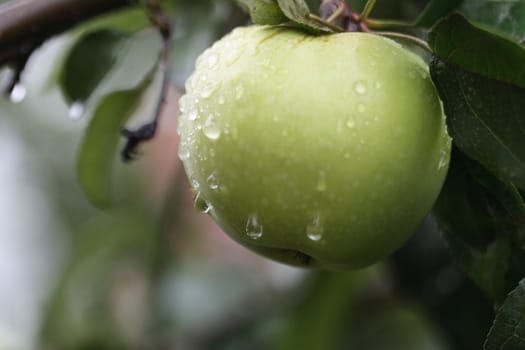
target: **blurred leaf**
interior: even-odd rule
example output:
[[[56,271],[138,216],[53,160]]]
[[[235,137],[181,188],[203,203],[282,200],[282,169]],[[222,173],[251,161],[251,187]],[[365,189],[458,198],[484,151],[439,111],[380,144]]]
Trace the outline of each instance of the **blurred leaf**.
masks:
[[[436,56],[446,63],[452,64],[470,72],[489,78],[515,85],[525,89],[525,48],[518,44],[503,37],[473,25],[462,16],[458,14],[454,14],[436,24],[429,34],[429,44]]]
[[[77,41],[81,40],[93,32],[106,31],[120,33],[129,36],[150,25],[146,12],[139,8],[130,7],[125,9],[102,15],[91,20],[80,24],[64,36],[65,42],[61,51],[53,61],[49,76],[45,85],[47,89],[54,87],[57,84],[62,84],[62,75],[65,68],[66,61],[71,52],[73,47],[77,46]],[[92,66],[95,61],[87,59],[83,61],[74,61],[80,63],[86,68],[84,74],[89,73]],[[104,52],[88,52],[90,56],[104,55]],[[76,76],[72,75],[70,79],[74,80]],[[75,101],[71,98],[68,102]]]
[[[423,27],[430,27],[435,24],[436,21],[450,13],[452,11],[458,8],[464,0],[431,0],[426,6],[415,21],[415,25]]]
[[[185,81],[194,69],[196,58],[206,49],[212,45],[214,41],[218,39],[235,27],[241,25],[246,25],[249,19],[245,15],[238,7],[235,3],[227,1],[220,2],[216,1],[215,6],[220,7],[220,12],[209,2],[200,2],[191,6],[183,7],[174,19],[174,35],[172,47],[171,59],[172,79],[174,84],[179,87],[184,86]],[[203,17],[203,13],[208,14]]]
[[[525,189],[525,118],[525,88],[499,81],[487,78],[478,74],[468,72],[456,66],[448,64],[440,60],[434,59],[430,66],[432,77],[441,96],[447,117],[448,130],[454,141],[455,145],[470,157],[481,163],[502,180],[515,185],[521,189]]]
[[[525,273],[525,256],[520,248],[525,224],[523,217],[523,199],[515,194],[515,188],[499,181],[482,167],[455,150],[453,154],[448,176],[434,209],[441,230],[449,245],[452,254],[467,273],[486,294],[494,300],[502,300],[507,293]]]
[[[520,350],[525,348],[525,278],[519,282],[517,287],[509,294],[502,306],[498,311],[493,325],[488,335],[483,350]]]
[[[344,342],[350,320],[359,302],[365,288],[381,274],[377,266],[363,270],[349,273],[327,272],[320,272],[313,275],[309,286],[308,293],[303,300],[297,307],[297,311],[293,313],[283,333],[279,343],[275,348],[280,350],[297,349],[322,350],[331,349],[341,349]],[[307,284],[303,289],[308,288]]]
[[[345,349],[374,350],[443,350],[450,349],[446,344],[435,327],[426,316],[423,311],[413,305],[394,300],[383,300],[379,299],[372,302],[361,309],[358,317],[352,325]]]
[[[292,21],[300,25],[305,28],[315,32],[332,32],[334,31],[321,24],[311,19],[310,16],[311,12],[307,4],[304,0],[277,0],[279,6],[286,17]]]
[[[78,102],[83,102],[88,99],[91,94],[110,70],[116,62],[118,54],[122,47],[123,42],[130,37],[123,32],[110,29],[101,29],[95,31],[89,32],[82,36],[74,45],[69,52],[59,75],[60,86],[66,98],[69,103]]]
[[[135,348],[137,339],[141,338],[147,325],[148,308],[146,291],[149,281],[148,273],[155,256],[155,248],[158,238],[154,233],[155,225],[152,213],[143,207],[129,207],[111,215],[100,213],[83,225],[79,237],[75,240],[70,259],[65,266],[65,270],[49,304],[41,332],[43,343],[53,349],[122,349]],[[142,321],[137,323],[133,319],[134,315],[140,316]]]
[[[108,207],[111,203],[110,182],[116,150],[119,143],[120,134],[125,122],[134,110],[148,80],[147,78],[144,83],[132,89],[114,92],[103,98],[96,109],[84,136],[77,162],[77,170],[80,184],[89,200],[95,205],[103,208]]]
[[[491,0],[464,0],[460,11],[465,14],[470,19],[497,29],[509,35],[516,40],[522,42],[525,38],[525,2],[520,0],[495,1]]]

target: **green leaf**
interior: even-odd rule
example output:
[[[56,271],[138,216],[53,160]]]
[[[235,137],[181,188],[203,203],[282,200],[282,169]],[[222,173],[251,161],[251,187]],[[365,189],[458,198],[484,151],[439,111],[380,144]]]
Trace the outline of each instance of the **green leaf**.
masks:
[[[437,57],[446,62],[455,65],[473,73],[525,88],[525,48],[515,42],[496,34],[475,26],[458,14],[454,14],[436,24],[429,34],[429,44]]]
[[[334,32],[330,29],[316,21],[311,19],[311,13],[309,8],[307,4],[304,0],[277,0],[279,6],[284,15],[293,22],[307,29],[311,30],[315,32]]]
[[[246,9],[249,13],[253,23],[263,25],[267,24],[269,25],[273,25],[282,23],[287,22],[287,17],[283,13],[275,0],[238,0],[242,7]]]
[[[134,110],[146,84],[144,83],[132,89],[114,92],[102,98],[96,109],[84,136],[77,161],[77,171],[80,184],[89,200],[98,207],[105,208],[111,204],[110,182],[113,164],[120,137],[120,132],[125,122]]]
[[[432,77],[440,94],[444,104],[449,133],[454,140],[454,144],[470,157],[482,164],[502,180],[515,185],[521,189],[525,189],[525,89],[518,86],[484,77],[478,74],[468,72],[456,66],[450,65],[440,60],[434,59],[430,66]]]
[[[428,3],[423,11],[415,21],[415,26],[425,27],[429,27],[433,25],[436,21],[445,16],[451,12],[459,7],[464,0],[433,0]]]
[[[498,311],[493,325],[488,335],[484,345],[484,350],[521,350],[525,348],[525,279],[522,279],[517,286],[508,296],[505,300],[502,306]]]
[[[108,29],[102,29],[86,33],[80,38],[71,49],[66,58],[59,76],[60,86],[66,99],[69,103],[86,101],[105,76],[112,68],[117,60],[118,54],[121,49],[123,44],[129,37],[126,33],[119,31]]]
[[[511,185],[506,185],[497,179],[478,164],[466,157],[455,148],[445,184],[434,208],[434,212],[442,232],[449,245],[452,254],[466,272],[491,299],[498,301],[503,299],[507,293],[525,273],[524,255],[521,247],[523,239],[522,232],[525,223],[522,198]]]
[[[460,10],[470,19],[476,22],[484,24],[503,32],[522,43],[525,38],[525,2],[518,0],[495,1],[493,0],[464,0]]]

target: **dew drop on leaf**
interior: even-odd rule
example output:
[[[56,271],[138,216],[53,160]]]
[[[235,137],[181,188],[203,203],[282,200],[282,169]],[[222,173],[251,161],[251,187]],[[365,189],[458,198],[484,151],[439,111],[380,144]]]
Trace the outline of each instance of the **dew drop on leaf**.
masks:
[[[77,101],[72,104],[69,109],[68,114],[71,119],[79,119],[83,116],[85,108],[83,103]]]
[[[11,102],[14,103],[19,103],[23,101],[26,95],[26,89],[24,85],[19,83],[13,87],[9,97]]]

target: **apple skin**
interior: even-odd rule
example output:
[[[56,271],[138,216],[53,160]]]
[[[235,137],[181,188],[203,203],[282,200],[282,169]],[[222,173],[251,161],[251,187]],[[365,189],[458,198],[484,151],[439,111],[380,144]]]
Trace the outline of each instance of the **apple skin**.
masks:
[[[261,255],[296,266],[313,266],[339,270],[365,267],[387,256],[402,245],[416,229],[431,208],[439,193],[448,169],[451,141],[447,133],[442,105],[424,62],[392,40],[369,33],[345,33],[313,37],[300,31],[280,26],[251,26],[239,28],[217,42],[198,58],[195,71],[186,83],[186,94],[180,101],[179,133],[181,137],[179,153],[196,197],[196,207],[212,216],[219,226],[236,241]]]

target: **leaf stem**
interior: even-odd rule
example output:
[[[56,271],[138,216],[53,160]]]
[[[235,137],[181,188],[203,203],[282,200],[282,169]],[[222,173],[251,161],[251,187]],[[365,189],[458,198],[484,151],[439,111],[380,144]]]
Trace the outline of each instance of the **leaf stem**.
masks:
[[[402,28],[413,27],[415,23],[411,22],[404,21],[398,20],[382,20],[366,18],[365,22],[370,29],[377,29],[398,28]]]
[[[329,22],[318,16],[310,13],[308,16],[309,19],[316,22],[317,23],[327,27],[328,28],[336,32],[341,32],[345,31],[340,27],[334,24]]]
[[[421,39],[411,35],[396,32],[378,31],[373,31],[370,33],[372,33],[392,38],[405,40],[410,42],[422,48],[430,53],[434,53],[430,47],[427,42]]]
[[[367,0],[367,2],[362,12],[359,16],[358,21],[361,22],[366,20],[373,9],[375,5],[376,1],[377,0]]]

